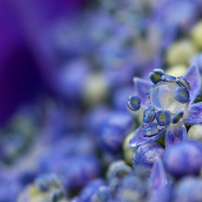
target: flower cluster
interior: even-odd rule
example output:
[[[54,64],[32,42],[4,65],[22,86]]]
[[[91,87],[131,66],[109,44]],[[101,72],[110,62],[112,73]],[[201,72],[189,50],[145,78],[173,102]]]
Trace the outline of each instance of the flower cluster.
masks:
[[[3,21],[3,47],[0,56],[1,61],[0,82],[0,126],[13,114],[8,123],[0,128],[0,202],[155,202],[202,201],[202,184],[200,178],[202,174],[202,100],[201,86],[202,64],[202,27],[201,16],[202,0],[98,0],[94,1],[80,0],[65,0],[34,1],[21,0],[17,3],[13,1],[1,1]],[[127,107],[138,112],[132,113]],[[23,103],[17,111],[18,103]],[[32,98],[33,102],[27,103]],[[133,84],[134,77],[135,93]]]
[[[199,71],[196,65],[192,65],[187,71],[184,77],[176,77],[169,75],[165,74],[163,70],[159,69],[154,69],[150,74],[150,78],[153,84],[147,81],[138,78],[134,78],[135,85],[136,95],[133,95],[128,98],[128,106],[132,111],[136,111],[142,108],[146,110],[143,113],[143,125],[138,128],[131,139],[129,143],[129,147],[135,147],[140,145],[150,140],[157,140],[161,138],[165,133],[165,146],[168,147],[173,144],[187,139],[187,132],[186,128],[184,124],[194,125],[202,122],[202,102],[194,104],[193,103],[197,97],[200,92],[201,88],[201,80]]]
[[[28,187],[27,188],[19,197],[18,201],[20,202],[27,201],[40,201],[38,200],[45,201],[50,201],[57,202],[55,201],[65,200],[65,198],[64,198],[66,194],[64,181],[60,176],[53,174],[46,174],[35,179],[35,180],[34,184]]]

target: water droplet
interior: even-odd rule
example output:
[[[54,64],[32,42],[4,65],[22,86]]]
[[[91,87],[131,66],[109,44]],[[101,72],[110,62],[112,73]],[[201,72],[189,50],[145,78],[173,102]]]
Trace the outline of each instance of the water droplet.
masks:
[[[184,111],[186,108],[186,104],[183,104],[179,102],[175,99],[174,95],[177,90],[177,89],[179,86],[177,84],[169,82],[159,82],[154,88],[151,93],[150,99],[153,107],[158,110],[167,110],[171,113],[175,113],[179,111]]]

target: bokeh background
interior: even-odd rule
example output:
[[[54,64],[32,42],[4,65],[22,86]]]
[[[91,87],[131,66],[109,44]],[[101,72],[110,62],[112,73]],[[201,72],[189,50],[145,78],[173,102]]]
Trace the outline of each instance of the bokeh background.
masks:
[[[149,79],[149,72],[156,68],[161,68],[178,76],[182,75],[193,61],[197,63],[202,72],[201,54],[202,44],[200,39],[202,35],[202,25],[200,21],[202,14],[202,2],[198,0],[69,0],[8,0],[0,2],[0,144],[0,202],[16,201],[20,193],[39,176],[48,173],[62,174],[66,181],[67,198],[72,198],[77,195],[84,185],[98,177],[106,177],[105,173],[110,163],[118,159],[124,159],[127,164],[131,164],[131,152],[127,153],[127,142],[123,146],[124,138],[141,123],[141,116],[137,113],[130,113],[126,105],[128,96],[134,94],[133,77]]]

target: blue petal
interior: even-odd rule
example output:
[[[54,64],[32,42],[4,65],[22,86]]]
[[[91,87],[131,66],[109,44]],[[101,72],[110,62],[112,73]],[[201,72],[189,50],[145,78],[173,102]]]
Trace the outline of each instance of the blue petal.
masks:
[[[135,94],[137,94],[140,98],[142,102],[143,105],[147,106],[150,102],[150,101],[146,94],[150,89],[151,88],[153,84],[152,83],[142,79],[136,77],[133,79],[135,88]]]
[[[188,113],[184,120],[184,122],[190,125],[194,125],[197,124],[202,123],[202,102],[198,102],[200,103],[192,104],[189,110],[188,109]]]
[[[155,162],[152,169],[149,181],[149,185],[151,189],[151,190],[156,191],[162,188],[167,185],[167,180],[164,167],[163,166],[161,159],[157,156],[155,160]]]
[[[165,147],[167,148],[172,145],[176,143],[178,143],[184,140],[187,140],[187,131],[184,125],[185,124],[178,124],[180,125],[176,125],[168,128],[165,135]]]
[[[142,133],[142,132],[144,128],[143,129],[141,125],[135,132],[129,142],[129,148],[133,148],[141,145],[142,144],[147,142],[151,140],[155,140],[153,141],[160,139],[163,135],[165,131],[165,129],[162,129],[158,131],[160,132],[156,135],[152,137],[144,137]]]
[[[201,87],[201,79],[198,67],[195,64],[191,66],[190,67],[187,71],[184,77],[189,83],[190,85],[189,94],[190,92],[191,103],[193,103],[200,91]]]

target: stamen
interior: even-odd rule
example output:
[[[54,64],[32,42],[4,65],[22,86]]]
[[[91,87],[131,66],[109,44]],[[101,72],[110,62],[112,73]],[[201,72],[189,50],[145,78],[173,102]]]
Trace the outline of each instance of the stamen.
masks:
[[[167,82],[175,82],[176,78],[176,77],[169,75],[165,74],[161,76],[161,80]]]
[[[190,85],[188,81],[181,76],[182,77],[178,77],[175,82],[181,87],[183,87],[187,89],[191,88],[190,87]]]
[[[161,69],[154,69],[153,72],[152,72],[149,74],[151,81],[155,84],[161,81],[161,77],[164,73],[165,72]]]
[[[148,126],[143,129],[142,133],[144,137],[151,137],[157,134],[158,134],[159,130],[158,131],[157,123],[150,123],[152,124],[148,124]]]
[[[170,114],[167,110],[164,110],[160,111],[156,113],[156,119],[159,125],[161,126],[165,126],[170,124]]]
[[[177,113],[172,116],[172,123],[174,124],[178,123],[183,116],[184,112],[182,111],[181,111]]]
[[[131,95],[130,97],[129,95],[128,102],[127,104],[130,109],[130,110],[135,111],[139,110],[140,109],[141,99],[137,96]]]
[[[163,75],[165,72],[161,69],[155,69],[152,71],[156,74],[157,74],[161,75],[159,74]]]
[[[179,87],[175,93],[174,96],[177,101],[181,103],[187,103],[189,100],[189,93],[187,89],[182,87]]]
[[[156,114],[154,110],[154,108],[150,107],[144,111],[143,117],[143,121],[146,123],[151,123],[155,118]]]

